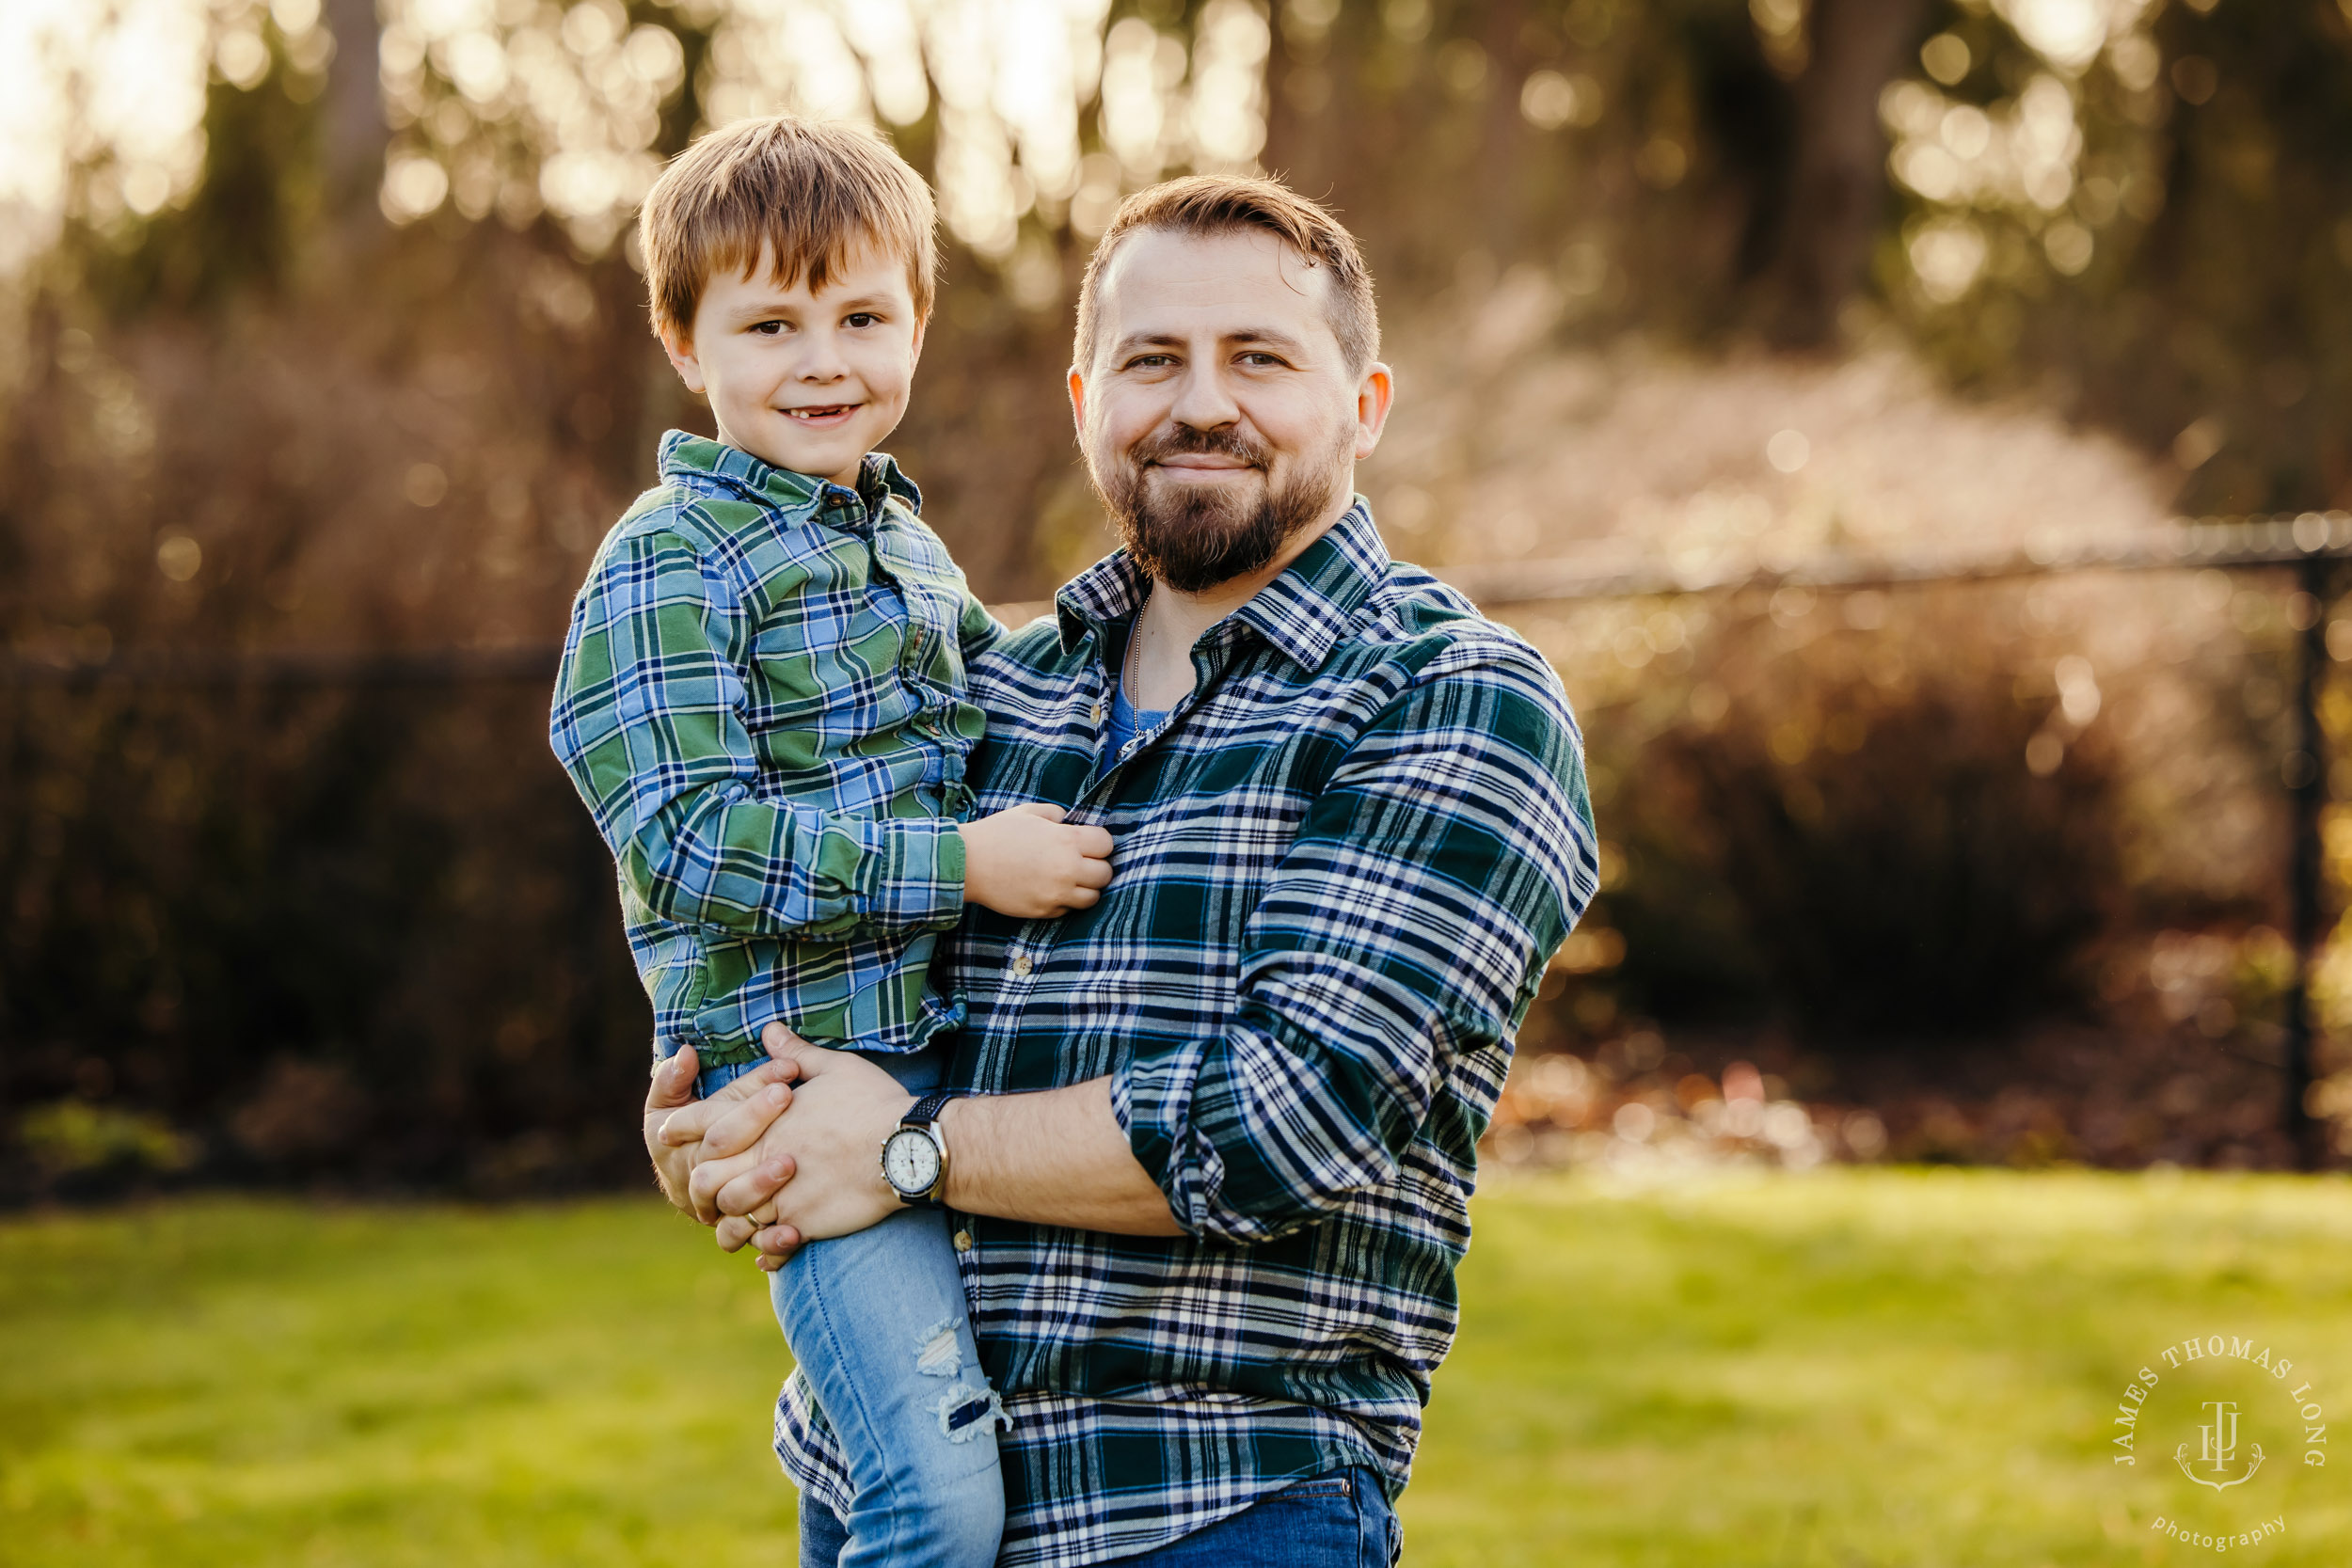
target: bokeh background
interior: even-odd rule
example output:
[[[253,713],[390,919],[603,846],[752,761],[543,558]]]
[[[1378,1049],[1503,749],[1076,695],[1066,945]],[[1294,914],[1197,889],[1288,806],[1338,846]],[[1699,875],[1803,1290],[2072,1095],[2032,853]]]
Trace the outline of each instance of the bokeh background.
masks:
[[[2352,949],[2328,930],[2352,847],[2335,658],[2352,654],[2331,575],[2352,504],[2352,0],[12,0],[0,10],[0,1189],[19,1200],[224,1181],[513,1195],[630,1180],[647,1019],[618,938],[607,862],[540,739],[550,652],[591,550],[649,473],[660,431],[705,425],[647,333],[628,221],[660,163],[707,125],[781,107],[875,120],[938,185],[950,245],[915,409],[894,442],[979,593],[1026,614],[1108,541],[1069,443],[1060,389],[1075,275],[1120,195],[1178,169],[1270,168],[1336,206],[1370,251],[1403,395],[1391,438],[1362,480],[1397,553],[1447,572],[1552,658],[1589,729],[1607,891],[1547,983],[1490,1151],[1502,1163],[1884,1160],[2278,1166],[2343,1159]]]
[[[1175,170],[1266,168],[1333,202],[1371,254],[1402,401],[1362,483],[1397,554],[1440,570],[1552,659],[1587,726],[1605,893],[1547,977],[1486,1151],[1463,1318],[1404,1511],[1415,1564],[2058,1564],[2206,1560],[2154,1525],[2285,1520],[2265,1560],[2339,1565],[2352,1550],[2352,1495],[2267,1405],[2247,1418],[2279,1460],[2241,1491],[2208,1496],[2172,1473],[2152,1418],[2144,1468],[2117,1467],[2117,1398],[2165,1346],[2226,1328],[2297,1361],[2316,1426],[2352,1354],[2352,927],[2338,927],[2352,850],[2352,0],[0,0],[0,1562],[31,1564],[630,1564],[790,1560],[793,1498],[766,1454],[765,1405],[788,1361],[755,1280],[647,1192],[636,1130],[649,1021],[619,936],[610,862],[544,745],[546,697],[571,593],[670,426],[707,429],[649,336],[628,220],[662,161],[706,126],[781,107],[873,120],[939,188],[948,272],[899,453],[981,595],[1019,617],[1111,543],[1069,442],[1061,388],[1075,277],[1120,196]]]

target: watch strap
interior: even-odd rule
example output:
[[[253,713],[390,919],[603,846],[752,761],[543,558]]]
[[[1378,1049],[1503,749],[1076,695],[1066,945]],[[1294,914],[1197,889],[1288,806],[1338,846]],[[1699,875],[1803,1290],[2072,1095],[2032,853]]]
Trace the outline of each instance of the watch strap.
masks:
[[[947,1102],[959,1097],[959,1091],[942,1088],[933,1090],[921,1096],[902,1118],[900,1126],[929,1128],[934,1123]]]

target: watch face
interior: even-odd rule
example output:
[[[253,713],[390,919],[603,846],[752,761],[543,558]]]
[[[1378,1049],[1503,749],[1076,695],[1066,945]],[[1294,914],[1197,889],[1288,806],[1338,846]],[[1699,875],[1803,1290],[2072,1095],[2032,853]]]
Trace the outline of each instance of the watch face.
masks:
[[[941,1162],[938,1149],[927,1133],[914,1129],[900,1129],[888,1139],[883,1149],[883,1171],[891,1186],[902,1195],[918,1196],[928,1193],[940,1180]]]

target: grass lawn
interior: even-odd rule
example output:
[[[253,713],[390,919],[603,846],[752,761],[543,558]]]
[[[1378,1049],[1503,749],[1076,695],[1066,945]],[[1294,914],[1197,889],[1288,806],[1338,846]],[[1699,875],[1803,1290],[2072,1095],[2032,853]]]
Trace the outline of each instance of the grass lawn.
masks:
[[[1406,1515],[1408,1562],[1418,1565],[1953,1565],[2206,1562],[2218,1554],[2153,1534],[2152,1517],[2286,1518],[2283,1536],[2231,1554],[2273,1565],[2352,1563],[2352,1452],[2324,1470],[2300,1464],[2304,1433],[2266,1429],[2270,1468],[2228,1495],[2187,1488],[2151,1432],[2134,1470],[2111,1464],[2111,1418],[2133,1370],[2190,1336],[2246,1335],[2291,1356],[2352,1439],[2352,1182],[2290,1179],[1840,1171],[1617,1196],[1565,1177],[1499,1183],[1480,1200],[1460,1348],[1443,1374]],[[793,1501],[766,1449],[766,1406],[787,1362],[754,1274],[648,1199],[516,1210],[349,1209],[217,1200],[0,1224],[0,1564],[788,1564]]]

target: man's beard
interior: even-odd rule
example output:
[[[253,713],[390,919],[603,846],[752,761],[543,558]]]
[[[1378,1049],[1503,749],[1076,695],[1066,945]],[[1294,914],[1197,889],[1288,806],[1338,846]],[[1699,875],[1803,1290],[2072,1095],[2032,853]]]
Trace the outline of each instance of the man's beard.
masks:
[[[1273,561],[1290,539],[1321,516],[1338,485],[1338,451],[1327,466],[1307,466],[1279,489],[1267,483],[1254,499],[1225,485],[1182,483],[1152,488],[1148,479],[1152,464],[1182,453],[1214,453],[1228,456],[1270,475],[1271,454],[1234,431],[1180,428],[1137,445],[1122,455],[1107,478],[1091,465],[1096,486],[1132,558],[1152,578],[1181,593],[1200,593],[1261,570]]]

